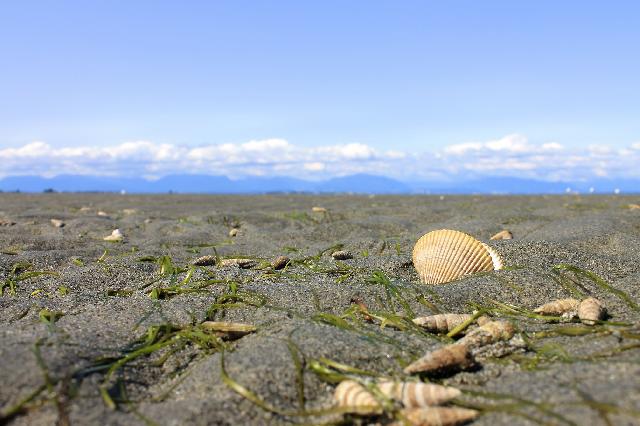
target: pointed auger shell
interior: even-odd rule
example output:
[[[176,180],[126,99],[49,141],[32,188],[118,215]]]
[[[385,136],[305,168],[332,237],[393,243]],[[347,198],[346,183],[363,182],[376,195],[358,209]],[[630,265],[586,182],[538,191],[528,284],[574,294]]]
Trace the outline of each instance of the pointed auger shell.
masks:
[[[439,284],[446,283],[476,272],[498,270],[503,268],[502,259],[491,247],[463,232],[452,230],[436,230],[423,235],[415,244],[412,255],[413,263],[420,277],[421,281],[427,284]]]
[[[371,414],[378,414],[382,412],[382,409],[379,403],[371,393],[366,388],[356,381],[350,380],[343,380],[336,388],[334,392],[334,400],[338,406],[348,408],[349,412],[353,413],[366,415]]]
[[[515,333],[515,329],[511,323],[504,321],[490,321],[477,328],[473,329],[462,338],[456,342],[456,344],[465,346],[470,349],[472,349],[502,341],[511,339]]]
[[[465,345],[461,345],[454,343],[427,353],[421,358],[415,361],[405,368],[404,371],[406,374],[421,373],[438,375],[451,372],[463,370],[473,366],[475,362],[469,350]]]
[[[582,301],[581,301],[578,307],[578,316],[582,323],[589,325],[594,325],[598,321],[604,319],[606,315],[606,309],[600,300],[590,297]]]
[[[475,410],[456,407],[426,407],[422,408],[404,409],[399,412],[407,423],[413,426],[448,426],[461,425],[470,422],[478,417],[479,412]]]
[[[394,400],[401,402],[404,408],[413,408],[424,407],[443,404],[461,395],[461,391],[453,387],[444,386],[430,383],[414,382],[403,382],[383,381],[377,385],[379,390],[388,397]]]
[[[413,319],[413,323],[430,332],[443,333],[449,332],[462,323],[470,319],[474,315],[466,314],[444,313],[446,314],[438,314],[424,317],[420,317]]]
[[[571,298],[566,298],[564,299],[558,299],[542,305],[535,309],[534,308],[534,312],[539,314],[546,315],[562,315],[568,312],[576,311],[580,302],[578,300]]]

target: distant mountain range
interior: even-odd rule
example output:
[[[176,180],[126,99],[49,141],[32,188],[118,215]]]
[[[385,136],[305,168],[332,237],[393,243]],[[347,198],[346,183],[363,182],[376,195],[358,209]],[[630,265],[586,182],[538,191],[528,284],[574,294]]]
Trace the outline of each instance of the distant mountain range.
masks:
[[[401,194],[557,194],[572,191],[583,193],[612,193],[617,190],[621,193],[640,193],[640,180],[614,180],[598,179],[588,182],[549,182],[537,180],[506,177],[492,177],[446,182],[403,182],[386,177],[366,174],[356,174],[322,181],[309,181],[286,177],[250,177],[234,180],[224,176],[194,175],[171,175],[152,181],[141,178],[128,178],[64,175],[48,178],[36,176],[16,176],[0,179],[0,190],[5,191],[36,192],[50,191],[65,192],[119,192],[124,191],[128,193],[194,193],[249,194],[285,192],[332,193]]]

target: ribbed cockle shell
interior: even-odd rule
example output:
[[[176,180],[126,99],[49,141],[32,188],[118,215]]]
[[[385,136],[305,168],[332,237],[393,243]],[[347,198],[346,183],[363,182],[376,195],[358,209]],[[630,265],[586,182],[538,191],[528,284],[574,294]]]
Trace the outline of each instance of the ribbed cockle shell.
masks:
[[[348,380],[343,380],[336,388],[334,392],[334,400],[338,406],[348,408],[348,412],[360,414],[372,414],[381,413],[382,409],[379,403],[371,393],[363,386],[356,381]]]
[[[394,400],[401,402],[405,408],[416,408],[443,404],[461,395],[461,391],[455,388],[431,383],[413,382],[401,382],[383,381],[377,385],[379,390],[388,397]]]
[[[408,374],[416,373],[439,374],[462,370],[473,366],[475,363],[469,349],[464,345],[460,345],[456,343],[448,345],[436,350],[429,352],[421,358],[415,361],[405,368],[404,372]]]
[[[456,407],[427,407],[423,408],[404,409],[400,411],[401,416],[412,426],[451,426],[464,424],[469,422],[478,417],[479,412],[475,410]]]
[[[545,304],[535,309],[534,308],[534,312],[544,315],[562,315],[568,312],[577,310],[579,304],[578,300],[571,298],[567,298],[565,299],[559,299]]]
[[[606,309],[602,303],[602,302],[597,299],[590,297],[580,302],[578,309],[578,316],[583,323],[589,325],[594,325],[596,321],[604,319],[606,315]]]
[[[423,235],[414,246],[412,257],[414,266],[419,274],[421,281],[427,284],[439,284],[446,283],[476,272],[497,270],[502,269],[503,265],[501,258],[492,248],[469,235],[455,230],[436,230]]]

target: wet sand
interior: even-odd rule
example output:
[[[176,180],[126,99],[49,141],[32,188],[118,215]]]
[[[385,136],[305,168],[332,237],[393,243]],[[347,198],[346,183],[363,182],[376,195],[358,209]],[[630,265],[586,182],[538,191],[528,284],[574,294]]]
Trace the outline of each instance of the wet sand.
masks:
[[[0,324],[0,408],[4,422],[17,425],[84,424],[116,425],[153,423],[166,425],[322,423],[340,421],[339,415],[301,416],[331,405],[332,376],[319,374],[321,366],[338,376],[341,372],[322,361],[330,360],[386,377],[407,378],[402,368],[429,350],[443,346],[448,338],[363,321],[351,301],[358,298],[373,312],[407,318],[441,312],[468,312],[485,307],[494,317],[512,321],[527,347],[489,353],[477,369],[434,379],[465,391],[457,404],[481,409],[478,425],[541,424],[640,424],[640,209],[629,209],[640,197],[623,196],[484,197],[392,196],[152,196],[77,194],[0,194]],[[485,241],[503,228],[513,232],[514,240],[490,241],[509,266],[506,270],[474,275],[442,286],[421,285],[411,262],[411,249],[422,233],[443,228],[465,231]],[[578,323],[550,323],[522,314],[550,300],[572,296],[581,298],[593,296],[604,302],[610,315],[606,322],[591,327]],[[221,344],[195,333],[206,319],[254,324],[257,332]],[[256,260],[252,268],[205,266],[189,272],[191,261],[202,255]],[[274,271],[268,264],[279,255],[288,255],[294,262],[282,271]],[[329,254],[339,246],[353,254],[353,260],[335,261]],[[115,243],[102,240],[118,227],[124,235],[124,242]],[[260,399],[253,401],[232,388],[236,382]],[[371,419],[347,417],[345,421],[386,422],[385,416]],[[64,227],[53,226],[51,218],[63,220]],[[311,211],[315,205],[328,209],[326,213]],[[239,227],[237,237],[228,236],[233,226]]]

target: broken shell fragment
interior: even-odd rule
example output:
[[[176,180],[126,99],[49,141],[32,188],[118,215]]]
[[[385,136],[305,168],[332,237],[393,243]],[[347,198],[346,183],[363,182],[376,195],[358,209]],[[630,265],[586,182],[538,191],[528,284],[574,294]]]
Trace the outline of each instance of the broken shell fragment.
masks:
[[[578,316],[582,323],[589,325],[594,325],[598,321],[604,319],[606,315],[606,309],[602,302],[597,299],[590,297],[580,302],[578,309]]]
[[[253,332],[257,330],[257,327],[249,324],[225,322],[204,321],[201,325],[204,329],[215,333],[219,337],[226,340],[231,340],[236,339]]]
[[[353,255],[348,251],[342,250],[337,251],[333,252],[331,256],[336,260],[343,260],[352,259]]]
[[[103,240],[113,242],[117,242],[122,241],[124,237],[120,230],[115,228],[109,236],[103,238]]]
[[[423,235],[415,244],[412,255],[413,263],[420,277],[421,281],[427,284],[440,284],[450,282],[476,272],[497,270],[502,269],[503,265],[501,258],[492,248],[469,235],[455,230],[436,230]]]
[[[463,345],[470,349],[476,348],[498,342],[499,341],[511,339],[515,333],[515,329],[511,323],[504,321],[490,321],[477,328],[472,330],[455,344]]]
[[[455,343],[427,353],[426,355],[412,363],[404,369],[405,373],[410,374],[415,373],[440,374],[463,370],[469,368],[475,364],[471,354],[466,346]]]
[[[513,239],[513,234],[508,230],[502,230],[491,237],[490,240],[508,240]]]
[[[562,315],[566,313],[574,311],[577,309],[580,302],[578,300],[571,298],[567,298],[563,299],[559,299],[542,305],[534,310],[534,312],[539,314],[546,315]]]
[[[383,381],[377,385],[379,390],[386,396],[394,400],[401,402],[405,408],[413,408],[430,406],[443,404],[461,395],[461,391],[455,388],[431,383],[413,382],[401,382]]]
[[[216,257],[211,255],[206,255],[195,259],[192,263],[193,265],[198,266],[211,266],[216,264]]]
[[[62,220],[58,219],[51,219],[50,221],[53,226],[59,228],[61,228],[65,226],[65,224]]]
[[[441,333],[449,332],[459,325],[472,318],[473,315],[469,314],[463,314],[447,313],[445,314],[440,314],[423,317],[414,318],[412,322],[430,332]]]
[[[229,232],[229,236],[232,237],[236,237],[238,233],[238,229],[236,228],[232,228]]]
[[[276,270],[280,270],[286,267],[290,262],[291,261],[289,257],[285,256],[278,256],[272,263],[272,267]]]
[[[257,263],[255,260],[242,258],[233,258],[229,259],[223,259],[219,262],[221,267],[233,267],[233,266],[244,269],[248,269],[256,265]]]
[[[367,389],[356,381],[348,380],[343,380],[336,388],[334,392],[334,400],[338,406],[347,408],[349,412],[353,413],[366,415],[371,414],[378,414],[382,412],[380,404]]]
[[[413,426],[451,426],[465,424],[477,418],[480,413],[475,410],[457,407],[424,407],[422,408],[406,408],[400,411],[401,416],[405,419],[407,423]]]

